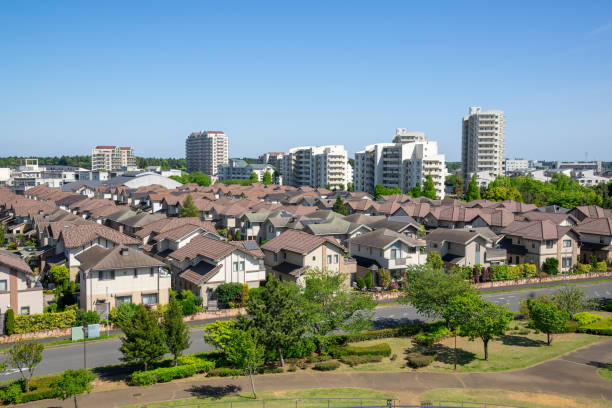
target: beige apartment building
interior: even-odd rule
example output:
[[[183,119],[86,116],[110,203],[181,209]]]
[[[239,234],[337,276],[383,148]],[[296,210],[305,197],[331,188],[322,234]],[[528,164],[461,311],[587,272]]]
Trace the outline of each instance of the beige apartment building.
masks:
[[[200,131],[191,133],[186,140],[186,168],[188,172],[201,172],[211,176],[217,176],[219,165],[228,164],[228,138],[223,131]]]
[[[468,183],[474,173],[486,172],[490,174],[494,177],[503,174],[504,170],[505,136],[505,123],[504,112],[500,110],[493,110],[483,111],[481,107],[470,107],[468,116],[463,117],[462,124],[462,175],[465,182]]]
[[[91,170],[94,171],[102,170],[113,171],[119,170],[123,168],[136,168],[136,158],[133,149],[130,147],[123,147],[106,145],[104,146],[97,146],[92,149],[91,158]]]

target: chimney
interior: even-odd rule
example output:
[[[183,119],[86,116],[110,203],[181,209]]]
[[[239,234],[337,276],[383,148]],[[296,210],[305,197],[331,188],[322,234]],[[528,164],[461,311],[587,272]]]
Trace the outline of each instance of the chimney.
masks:
[[[128,248],[124,248],[126,247],[120,249],[120,254],[123,256],[127,256],[128,254]]]

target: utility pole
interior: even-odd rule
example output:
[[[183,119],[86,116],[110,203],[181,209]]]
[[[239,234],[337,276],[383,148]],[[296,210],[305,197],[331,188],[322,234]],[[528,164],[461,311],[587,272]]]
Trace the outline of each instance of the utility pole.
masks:
[[[83,359],[84,365],[84,369],[86,369],[86,343],[88,331],[88,328],[85,324],[83,327],[83,336],[84,334],[83,343],[84,347],[83,352],[84,353],[83,355],[84,361]]]

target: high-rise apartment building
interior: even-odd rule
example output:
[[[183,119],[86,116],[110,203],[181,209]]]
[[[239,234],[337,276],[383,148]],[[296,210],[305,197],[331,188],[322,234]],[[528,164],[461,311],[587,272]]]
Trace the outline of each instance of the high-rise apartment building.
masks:
[[[217,175],[219,164],[228,164],[228,137],[221,131],[202,131],[192,133],[187,137],[186,144],[186,167],[188,172],[201,172],[211,176]]]
[[[407,192],[416,185],[422,185],[428,175],[432,176],[438,198],[444,198],[444,183],[446,175],[445,156],[438,153],[437,142],[427,141],[423,132],[408,132],[403,128],[398,128],[391,143],[380,143],[366,146],[364,150],[355,154],[354,182],[355,191],[365,191],[372,192],[377,183],[389,188],[399,187],[403,192]]]
[[[284,155],[281,163],[283,179],[283,185],[302,186],[311,186],[315,188],[322,188],[328,186],[332,189],[346,188],[351,179],[347,171],[348,162],[347,153],[343,145],[316,146],[309,146],[292,148]]]
[[[91,160],[91,171],[102,170],[113,171],[132,168],[136,168],[136,158],[133,149],[130,147],[123,147],[106,145],[108,146],[97,146],[92,149]]]
[[[502,175],[504,171],[505,129],[505,122],[503,110],[496,110],[482,111],[481,107],[470,107],[468,116],[463,117],[462,124],[462,176],[467,184],[473,173],[488,172],[493,176]]]

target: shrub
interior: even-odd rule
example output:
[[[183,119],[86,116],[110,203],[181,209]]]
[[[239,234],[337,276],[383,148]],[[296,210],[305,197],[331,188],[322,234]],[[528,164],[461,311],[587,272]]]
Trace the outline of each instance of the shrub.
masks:
[[[368,271],[365,276],[364,279],[365,287],[369,289],[373,287],[373,281],[372,272],[370,271]]]
[[[14,311],[10,308],[6,310],[5,317],[5,325],[4,330],[6,335],[11,335],[15,333],[15,318]]]
[[[73,327],[76,322],[76,312],[74,309],[70,309],[63,312],[53,313],[48,313],[28,315],[20,315],[15,317],[15,333],[20,334],[45,330],[50,330],[60,328],[66,328]]]
[[[179,365],[191,365],[195,367],[196,373],[200,373],[207,372],[215,368],[215,362],[206,360],[197,355],[185,355],[178,358]]]
[[[243,289],[242,284],[238,283],[226,283],[218,286],[216,290],[219,303],[226,306],[229,302],[239,303],[241,299],[241,294]]]
[[[316,363],[313,367],[314,370],[323,371],[330,371],[335,370],[340,367],[340,363],[336,361],[328,361],[324,362]]]
[[[542,266],[542,270],[546,273],[550,275],[554,275],[558,274],[558,267],[559,263],[557,258],[546,258],[546,259]]]
[[[407,337],[417,334],[423,327],[423,325],[419,323],[415,323],[399,327],[374,330],[369,330],[339,335],[331,335],[327,336],[325,341],[328,346],[335,346],[345,345],[350,342],[356,342],[386,338],[403,337]]]
[[[430,346],[438,342],[450,334],[450,332],[446,326],[444,322],[435,322],[427,325],[424,331],[422,330],[414,337],[414,341],[418,344],[426,346]]]
[[[492,280],[497,281],[501,281],[510,279],[509,278],[508,265],[502,264],[498,265],[493,265],[491,266],[492,274]]]
[[[350,356],[390,356],[392,351],[390,346],[386,343],[375,344],[377,345],[365,346],[354,346],[346,345],[348,346],[335,347],[330,349],[330,353],[333,357]]]
[[[196,374],[196,367],[193,365],[180,365],[175,367],[168,367],[158,368],[154,370],[146,371],[137,371],[131,374],[131,384],[136,386],[151,385],[160,382],[168,382],[174,379],[190,377]]]
[[[573,315],[573,319],[577,322],[578,322],[579,326],[583,326],[588,325],[597,321],[601,320],[602,318],[601,316],[588,312],[579,312],[581,313],[576,313]]]
[[[358,289],[362,290],[366,287],[365,280],[362,278],[358,278],[356,284],[357,282],[357,285]]]
[[[240,369],[231,368],[225,367],[218,367],[220,368],[215,368],[207,372],[207,377],[215,377],[213,376],[222,377],[232,377],[243,376],[244,374],[244,370]]]
[[[280,368],[269,367],[265,367],[261,366],[263,367],[258,367],[256,372],[259,374],[274,374],[283,373],[284,371],[283,369],[279,367]]]
[[[100,316],[97,312],[93,311],[85,311],[79,308],[76,312],[76,326],[83,326],[91,324],[96,324],[100,322]]]
[[[46,399],[55,398],[55,391],[52,387],[53,382],[60,376],[53,376],[51,377],[46,377],[32,380],[30,383],[30,392],[24,393],[18,398],[19,403],[24,403]]]
[[[131,374],[130,378],[130,382],[132,385],[139,386],[153,385],[153,384],[157,383],[157,378],[153,371],[136,371]]]
[[[532,264],[524,264],[522,265],[523,275],[527,278],[528,278],[536,276],[537,270],[536,265]]]
[[[385,289],[389,287],[391,283],[391,275],[388,269],[386,269],[382,268],[377,271],[377,276],[379,285]]]
[[[612,336],[612,317],[607,318],[609,319],[597,321],[587,325],[579,327],[578,331],[591,334]]]
[[[290,348],[284,351],[284,355],[289,358],[303,358],[312,355],[316,349],[316,345],[314,341],[310,338],[301,338],[298,342],[294,343]]]
[[[576,263],[575,272],[577,274],[583,274],[591,272],[592,266],[589,264]]]
[[[604,261],[600,261],[602,262],[596,262],[595,266],[595,270],[598,271],[607,271],[607,263]]]
[[[297,370],[296,366],[292,366],[287,370],[290,372],[296,372]]]
[[[528,335],[530,331],[528,330],[530,329],[525,328],[518,330],[518,334],[523,335]]]
[[[110,311],[109,317],[110,321],[121,326],[121,325],[125,323],[129,323],[133,318],[138,307],[138,305],[131,303],[122,303],[117,307],[113,307]]]
[[[513,280],[519,279],[523,276],[523,272],[521,266],[519,265],[508,266],[508,279]]]
[[[360,364],[369,363],[374,363],[381,362],[383,357],[379,355],[349,355],[345,356],[339,357],[339,361],[352,367]]]
[[[417,369],[415,368],[420,368],[425,367],[431,364],[435,358],[435,355],[426,355],[421,353],[413,352],[406,355],[407,364],[411,367]]]
[[[0,391],[0,396],[4,404],[12,404],[19,403],[21,397],[23,393],[22,384],[18,381],[12,383],[8,386]]]
[[[327,355],[320,355],[318,356],[310,356],[306,358],[306,362],[309,363],[313,363],[322,362],[326,361],[331,360],[331,357]]]

